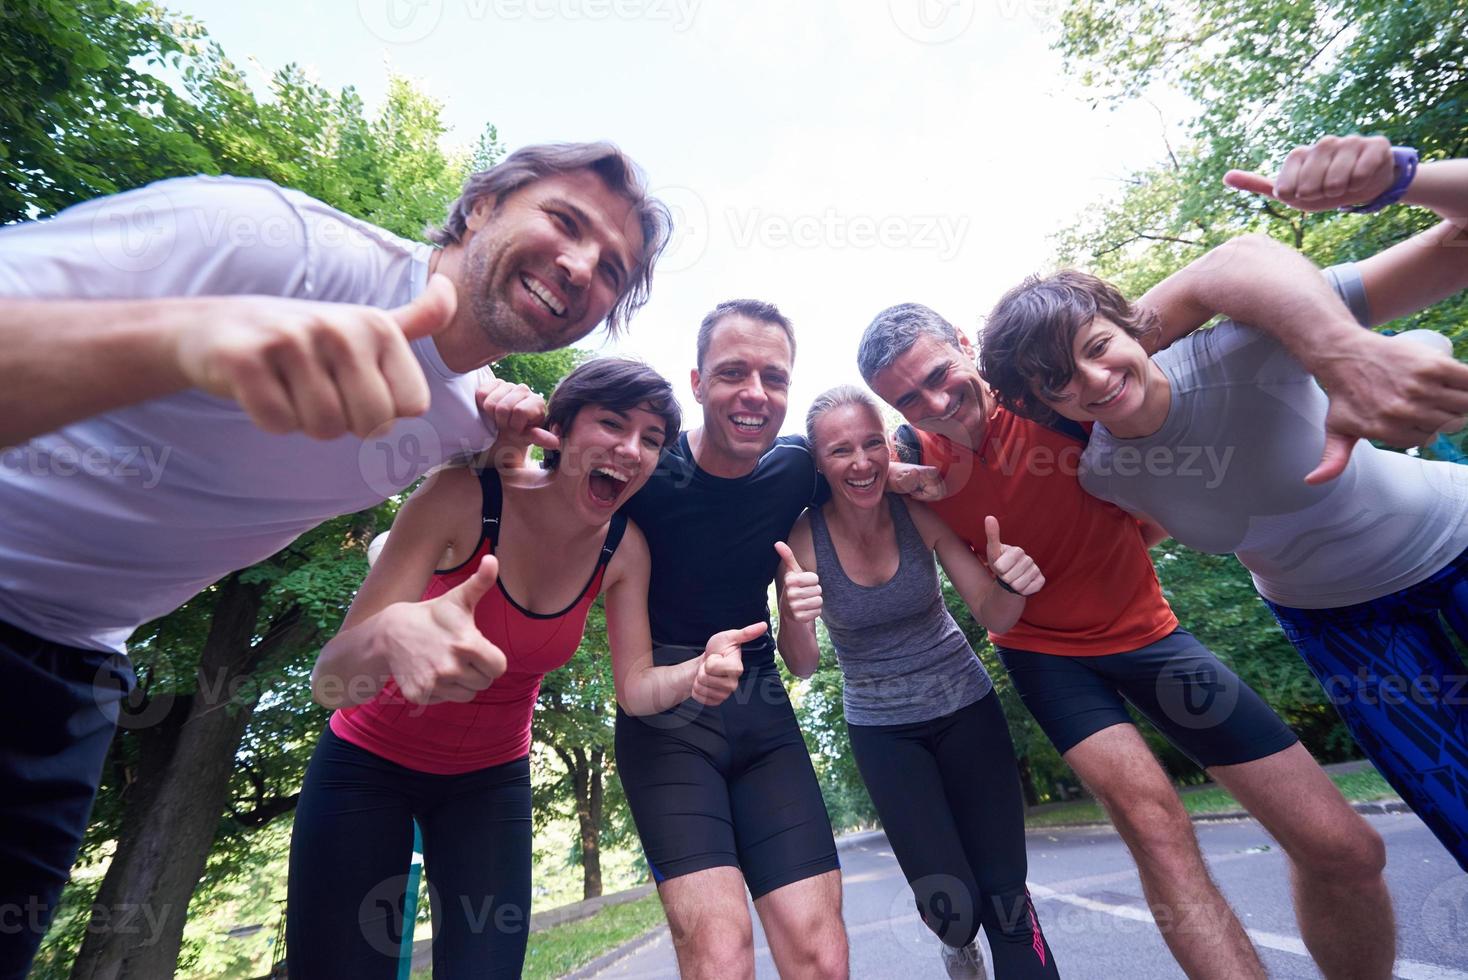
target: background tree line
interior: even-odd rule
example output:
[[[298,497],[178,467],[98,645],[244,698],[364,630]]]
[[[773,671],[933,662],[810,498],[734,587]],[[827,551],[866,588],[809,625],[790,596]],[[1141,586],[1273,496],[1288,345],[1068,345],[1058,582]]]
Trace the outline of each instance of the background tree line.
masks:
[[[260,565],[232,574],[176,612],[140,629],[130,642],[141,685],[114,744],[81,863],[36,971],[42,977],[98,978],[124,964],[130,975],[246,975],[217,942],[185,934],[185,924],[244,894],[252,914],[284,897],[264,869],[280,858],[305,766],[327,714],[311,702],[307,677],[320,645],[333,633],[365,572],[365,544],[390,524],[398,499],[327,523]],[[1468,152],[1468,48],[1459,1],[1223,0],[1205,5],[1164,0],[1091,0],[1065,9],[1053,39],[1073,79],[1101,110],[1159,87],[1186,93],[1197,110],[1191,117],[1164,121],[1156,165],[1124,176],[1116,195],[1094,207],[1057,239],[1057,259],[1105,275],[1134,296],[1203,251],[1242,231],[1263,231],[1303,249],[1321,264],[1365,256],[1428,225],[1430,216],[1404,208],[1373,217],[1304,215],[1221,188],[1227,168],[1277,165],[1289,148],[1327,133],[1382,132],[1434,159]],[[47,216],[72,203],[180,174],[223,173],[269,178],[410,238],[440,219],[466,173],[495,162],[504,150],[491,125],[465,153],[445,152],[440,106],[403,78],[392,78],[383,107],[370,114],[354,88],[328,91],[288,64],[259,92],[198,23],[133,0],[34,0],[6,7],[0,25],[0,224]],[[576,658],[544,683],[535,725],[537,822],[573,821],[573,844],[559,853],[537,852],[541,865],[579,864],[585,896],[601,893],[603,850],[636,848],[612,753],[612,684],[599,606]],[[1156,552],[1159,576],[1180,618],[1264,695],[1323,760],[1344,758],[1356,749],[1233,559],[1199,555],[1168,543]],[[791,684],[834,823],[848,828],[874,817],[845,740],[839,672],[828,652],[814,678]],[[982,633],[950,589],[948,603],[997,682],[1031,804],[1062,797],[1075,780],[1019,704]],[[545,393],[584,355],[568,351],[504,360],[495,371]],[[1468,354],[1462,297],[1413,318],[1447,333]],[[143,905],[155,910],[160,931],[116,929],[108,910]],[[1179,780],[1199,778],[1191,764],[1150,736]],[[1434,447],[1445,456],[1457,452],[1456,439]]]

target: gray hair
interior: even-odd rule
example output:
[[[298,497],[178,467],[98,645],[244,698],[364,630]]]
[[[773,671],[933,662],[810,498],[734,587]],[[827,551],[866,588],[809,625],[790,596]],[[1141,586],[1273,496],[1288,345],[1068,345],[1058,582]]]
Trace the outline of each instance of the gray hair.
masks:
[[[779,327],[784,333],[789,344],[792,362],[795,356],[796,342],[791,322],[773,303],[751,299],[735,299],[721,302],[702,319],[697,336],[696,345],[696,366],[701,372],[716,326],[725,318],[735,315],[743,316],[749,319]]]
[[[467,220],[475,205],[486,196],[494,196],[496,212],[510,194],[539,180],[579,170],[589,170],[601,178],[611,191],[632,203],[643,236],[643,246],[625,289],[606,318],[608,333],[616,337],[633,314],[647,302],[654,263],[668,244],[672,228],[671,214],[663,202],[648,195],[644,175],[640,168],[613,143],[604,142],[543,144],[521,147],[491,168],[471,174],[465,181],[459,197],[451,204],[444,226],[425,230],[428,241],[443,247],[459,243],[467,231]]]
[[[889,367],[924,335],[957,347],[960,343],[960,334],[949,322],[929,307],[914,303],[904,303],[887,308],[877,315],[863,333],[858,349],[858,365],[863,378],[870,384],[876,375]]]
[[[815,428],[817,421],[829,411],[847,405],[861,405],[871,410],[880,420],[882,416],[880,407],[875,397],[865,389],[849,384],[843,384],[825,391],[816,397],[809,408],[806,418],[806,434],[813,450],[815,446]]]

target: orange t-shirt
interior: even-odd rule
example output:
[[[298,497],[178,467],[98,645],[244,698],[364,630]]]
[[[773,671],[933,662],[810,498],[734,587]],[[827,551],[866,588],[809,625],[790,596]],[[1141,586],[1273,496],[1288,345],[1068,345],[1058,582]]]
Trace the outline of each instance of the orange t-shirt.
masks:
[[[1023,548],[1036,562],[1047,581],[1043,589],[1027,599],[1024,614],[1012,629],[989,637],[998,646],[1046,654],[1093,656],[1133,651],[1162,638],[1177,628],[1178,622],[1164,598],[1137,521],[1126,512],[1083,491],[1076,475],[1083,445],[1071,437],[997,407],[991,415],[977,455],[941,436],[916,430],[924,463],[939,468],[952,495],[929,505],[982,559],[986,551],[985,516],[998,518],[1002,542]]]

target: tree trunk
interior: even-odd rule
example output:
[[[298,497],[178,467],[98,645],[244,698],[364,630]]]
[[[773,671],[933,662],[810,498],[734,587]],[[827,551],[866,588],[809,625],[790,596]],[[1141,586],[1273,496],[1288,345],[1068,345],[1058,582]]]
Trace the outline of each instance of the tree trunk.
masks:
[[[154,980],[175,974],[189,903],[201,877],[223,813],[228,804],[233,761],[261,691],[248,681],[263,659],[286,644],[302,642],[312,630],[303,626],[298,609],[292,609],[266,631],[266,639],[252,646],[264,594],[263,585],[243,585],[236,574],[224,579],[200,660],[198,692],[175,704],[172,721],[139,733],[145,748],[137,782],[130,787],[115,853],[97,897],[89,927],[71,973],[72,980]]]
[[[1032,771],[1027,756],[1021,756],[1017,760],[1019,774],[1024,801],[1027,807],[1037,806],[1039,802],[1039,796],[1034,784]]]
[[[599,838],[603,807],[603,750],[598,748],[591,751],[587,772],[587,790],[584,796],[578,794],[577,810],[580,827],[584,888],[584,898],[599,897],[603,891],[599,852]]]

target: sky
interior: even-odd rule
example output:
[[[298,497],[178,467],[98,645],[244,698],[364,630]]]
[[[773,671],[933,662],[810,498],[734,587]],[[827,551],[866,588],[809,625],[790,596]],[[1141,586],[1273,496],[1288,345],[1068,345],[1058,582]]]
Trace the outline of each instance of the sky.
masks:
[[[640,355],[672,381],[688,412],[696,412],[688,383],[698,322],[718,301],[745,296],[775,302],[795,324],[798,352],[785,431],[799,431],[807,405],[826,387],[861,380],[855,366],[856,340],[877,311],[898,302],[922,302],[971,334],[995,299],[1024,276],[1054,268],[1054,234],[1073,223],[1088,204],[1119,192],[1121,177],[1166,155],[1162,114],[1151,102],[1096,109],[1050,45],[1058,30],[1058,0],[308,0],[168,0],[169,9],[195,17],[238,64],[254,58],[261,76],[293,61],[330,89],[354,85],[372,108],[381,103],[389,72],[403,74],[444,105],[448,145],[470,147],[490,122],[508,147],[543,141],[612,139],[643,166],[652,189],[673,209],[677,230],[654,278],[652,297],[622,340],[608,343],[598,333],[580,346]],[[1162,94],[1173,127],[1183,120],[1184,104]]]

